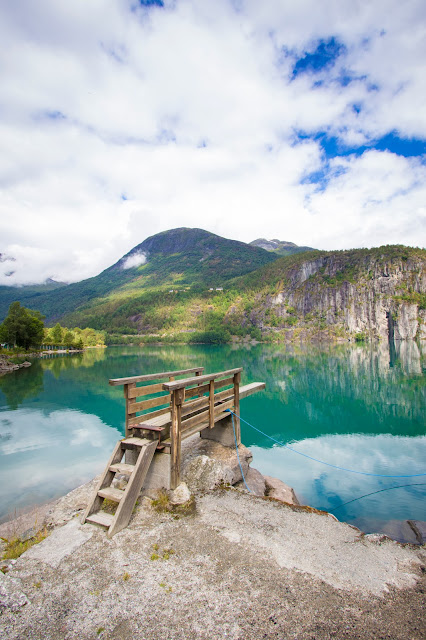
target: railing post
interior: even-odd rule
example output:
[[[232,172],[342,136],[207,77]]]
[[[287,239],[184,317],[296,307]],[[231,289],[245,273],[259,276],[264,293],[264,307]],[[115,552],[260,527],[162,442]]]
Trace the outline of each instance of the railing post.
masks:
[[[129,393],[130,389],[134,389],[136,387],[136,383],[128,383],[130,384],[125,384],[123,388],[125,400],[125,438],[129,437],[131,435],[131,431],[129,428],[129,420],[137,415],[136,413],[130,414],[129,411],[129,406],[130,402]]]
[[[214,396],[214,389],[215,387],[214,380],[210,380],[209,383],[209,427],[211,430],[214,426],[214,405],[215,401]]]
[[[180,481],[181,457],[181,418],[182,406],[185,396],[185,389],[181,388],[172,392],[171,403],[171,428],[170,435],[171,439],[170,472],[170,488],[173,490],[179,485]]]
[[[241,373],[239,372],[233,375],[233,379],[234,387],[234,412],[235,414],[234,419],[235,431],[237,443],[239,446],[241,443],[241,436],[240,421],[239,417],[240,413],[240,406],[239,389],[241,378]]]

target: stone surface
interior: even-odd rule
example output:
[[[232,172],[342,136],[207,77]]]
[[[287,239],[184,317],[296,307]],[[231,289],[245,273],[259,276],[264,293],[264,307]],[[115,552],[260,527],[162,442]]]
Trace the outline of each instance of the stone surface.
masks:
[[[217,442],[200,438],[196,435],[182,442],[182,476],[192,491],[209,491],[223,484],[235,484],[243,479],[242,477],[235,448],[226,447]],[[238,451],[244,475],[247,473],[252,457],[251,451],[241,444]]]
[[[63,559],[70,555],[79,547],[88,541],[93,536],[93,527],[89,525],[83,529],[80,525],[78,518],[75,518],[63,526],[56,529],[43,541],[26,551],[26,557],[34,560],[38,560],[55,568],[59,566]]]
[[[280,480],[269,476],[263,476],[266,484],[266,494],[267,496],[286,503],[296,505],[300,504],[295,493],[293,489]]]
[[[170,496],[170,500],[171,504],[178,505],[183,504],[189,501],[191,497],[191,494],[185,482],[181,482],[175,490],[171,492]]]
[[[27,596],[19,589],[19,582],[15,579],[5,576],[0,570],[0,613],[5,610],[8,609],[13,612],[17,612],[20,608],[29,603]]]
[[[207,428],[207,429],[202,430],[200,434],[202,439],[207,439],[212,440],[218,442],[223,445],[229,447],[235,447],[235,441],[234,432],[232,424],[232,418],[230,414],[229,418],[225,418],[217,423],[212,429]]]
[[[264,496],[266,489],[266,484],[264,476],[257,470],[250,467],[245,475],[245,484],[243,480],[235,484],[236,488],[241,489],[247,491],[246,485],[247,485],[251,493],[257,496]]]

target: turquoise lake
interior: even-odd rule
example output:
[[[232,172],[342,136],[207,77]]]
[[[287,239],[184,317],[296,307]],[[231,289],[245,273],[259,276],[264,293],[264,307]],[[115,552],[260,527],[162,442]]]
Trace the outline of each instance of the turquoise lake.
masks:
[[[108,379],[200,366],[208,373],[243,366],[242,383],[265,381],[266,390],[243,400],[241,404],[241,417],[267,435],[260,434],[242,421],[242,442],[254,452],[253,466],[265,474],[279,478],[294,488],[301,503],[335,512],[336,517],[359,527],[365,532],[388,531],[394,522],[407,519],[426,520],[426,476],[391,478],[378,476],[426,474],[426,344],[422,354],[417,343],[403,342],[390,351],[387,345],[365,346],[307,346],[255,345],[114,347],[90,350],[85,353],[34,360],[32,366],[0,377],[0,523],[30,506],[56,498],[90,479],[102,470],[116,441],[124,435],[124,401],[122,387],[109,387]],[[306,455],[340,467],[377,475],[364,475],[338,470],[297,454],[275,443],[270,437]],[[339,508],[341,504],[372,492],[379,492]]]

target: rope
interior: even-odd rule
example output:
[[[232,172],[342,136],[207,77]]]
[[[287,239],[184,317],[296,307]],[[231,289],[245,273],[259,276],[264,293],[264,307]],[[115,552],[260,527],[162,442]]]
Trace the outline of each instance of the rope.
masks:
[[[234,415],[232,415],[232,423],[234,435],[237,457],[243,481],[245,486],[249,492],[250,493],[252,493],[246,482],[242,467],[239,456],[238,446],[234,422]],[[233,414],[233,412],[230,413]]]
[[[408,484],[390,487],[372,492],[346,502],[341,504],[331,510],[328,506],[325,510],[330,511],[328,512],[333,512],[351,503],[359,500],[366,497],[382,492],[405,487],[420,486],[426,486],[426,483],[416,483],[412,484]]]
[[[234,416],[239,417],[240,420],[262,435],[283,447],[295,453],[311,460],[335,469],[361,475],[386,478],[410,478],[426,476],[426,473],[397,475],[389,475],[366,472],[350,469],[331,464],[327,462],[317,459],[309,455],[296,450],[282,442],[279,441],[265,433],[236,414],[230,409],[225,409]],[[234,430],[234,436],[235,434],[235,428]]]

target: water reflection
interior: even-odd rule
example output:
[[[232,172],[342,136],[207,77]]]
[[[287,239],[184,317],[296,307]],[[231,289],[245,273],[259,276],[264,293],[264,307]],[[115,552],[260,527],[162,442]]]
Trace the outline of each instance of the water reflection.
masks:
[[[42,410],[22,409],[6,414],[0,414],[0,454],[1,458],[0,477],[0,522],[9,514],[24,507],[51,499],[63,495],[73,488],[89,480],[104,467],[106,454],[121,436],[120,432],[102,422],[99,417],[72,410],[57,410],[50,413]]]
[[[243,417],[266,433],[305,452],[338,465],[380,473],[424,471],[426,465],[425,436],[426,410],[426,347],[412,342],[398,342],[391,353],[387,344],[359,346],[348,345],[316,347],[312,345],[219,345],[120,347],[87,351],[83,354],[49,358],[33,362],[33,366],[0,378],[0,510],[3,514],[18,505],[47,500],[54,495],[60,495],[97,473],[105,463],[113,445],[124,429],[124,401],[122,388],[108,386],[108,379],[199,366],[209,373],[243,366],[243,384],[254,381],[266,381],[266,390],[242,401],[241,412]],[[319,466],[274,446],[269,439],[243,426],[243,442],[255,450],[254,466],[291,484],[304,502],[317,507],[332,507],[393,481],[342,474]],[[412,488],[361,500],[335,515],[355,522],[388,517],[426,519],[424,503]]]

